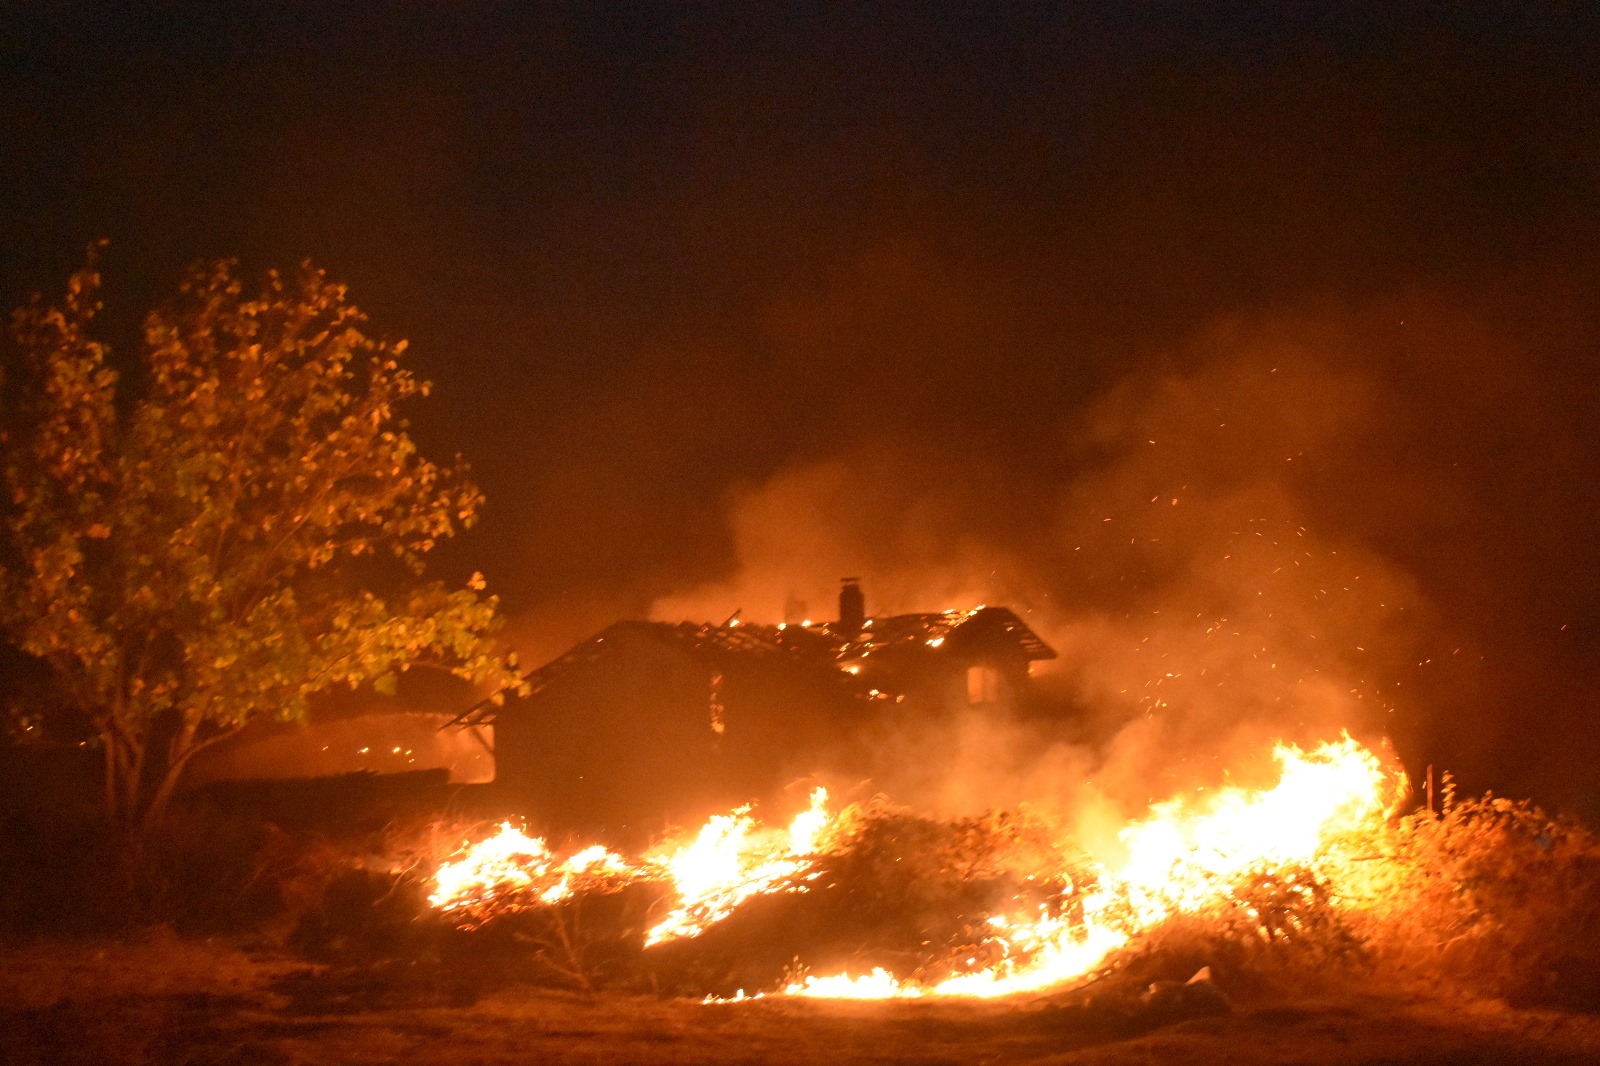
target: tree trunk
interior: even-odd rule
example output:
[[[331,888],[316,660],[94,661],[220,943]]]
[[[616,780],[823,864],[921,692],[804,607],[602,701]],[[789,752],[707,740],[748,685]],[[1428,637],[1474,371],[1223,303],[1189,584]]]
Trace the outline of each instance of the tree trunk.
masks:
[[[201,752],[238,732],[242,725],[235,725],[202,740],[195,741],[196,725],[184,724],[173,737],[160,776],[155,782],[145,806],[138,818],[138,830],[141,835],[147,835],[159,827],[182,780],[183,774],[191,760]]]
[[[113,826],[117,824],[119,806],[118,799],[120,788],[117,771],[117,756],[115,736],[108,730],[100,733],[103,759],[103,790],[102,803],[107,820]]]

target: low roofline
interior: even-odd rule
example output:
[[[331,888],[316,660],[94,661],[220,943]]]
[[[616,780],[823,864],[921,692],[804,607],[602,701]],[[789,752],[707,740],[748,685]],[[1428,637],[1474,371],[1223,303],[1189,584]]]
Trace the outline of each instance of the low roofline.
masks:
[[[567,672],[598,659],[621,638],[642,637],[662,641],[708,656],[746,655],[831,658],[836,659],[866,654],[877,646],[872,639],[875,633],[899,632],[904,642],[937,649],[948,638],[960,639],[959,634],[998,630],[1016,643],[1028,661],[1055,659],[1058,655],[1012,609],[998,606],[983,606],[973,610],[902,614],[868,619],[858,635],[835,632],[833,623],[802,625],[747,623],[732,617],[722,625],[624,620],[614,623],[523,677],[529,686],[528,696],[535,696]],[[504,689],[483,698],[440,728],[492,724],[509,690]]]

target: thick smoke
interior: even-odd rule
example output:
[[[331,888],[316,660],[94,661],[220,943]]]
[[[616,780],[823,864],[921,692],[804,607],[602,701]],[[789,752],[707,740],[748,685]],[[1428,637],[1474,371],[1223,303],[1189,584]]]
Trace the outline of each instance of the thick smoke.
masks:
[[[1022,613],[1063,655],[1038,677],[1059,711],[1051,721],[934,723],[886,744],[881,784],[958,808],[994,789],[1034,796],[1084,780],[1132,804],[1217,772],[1258,737],[1385,731],[1416,771],[1430,762],[1483,786],[1600,814],[1600,434],[1600,230],[1594,34],[1579,5],[1391,5],[1310,18],[1295,4],[1247,21],[1191,3],[1182,19],[1138,5],[1086,20],[1077,5],[1012,5],[981,19],[912,4],[897,16],[682,15],[552,12],[544,5],[451,5],[427,34],[382,14],[334,32],[295,15],[266,35],[224,13],[202,34],[129,13],[89,33],[52,6],[16,23],[16,63],[0,62],[0,157],[7,307],[65,275],[88,240],[109,235],[107,336],[137,337],[139,317],[195,258],[237,254],[251,270],[312,259],[345,282],[382,331],[405,337],[437,391],[412,426],[427,455],[465,454],[490,501],[483,524],[437,553],[441,578],[485,572],[513,618],[504,637],[536,665],[620,618],[829,617],[839,576],[861,576],[875,613],[1005,602]],[[456,713],[473,695],[428,703]]]
[[[876,743],[872,782],[897,799],[950,814],[1023,801],[1130,810],[1186,788],[1264,772],[1272,740],[1312,742],[1348,731],[1370,742],[1407,734],[1409,718],[1423,714],[1405,691],[1421,664],[1449,651],[1450,639],[1416,579],[1342,516],[1404,486],[1382,484],[1394,469],[1363,470],[1380,484],[1348,480],[1406,401],[1385,391],[1359,317],[1296,316],[1268,321],[1228,321],[1133,371],[1081,412],[1067,412],[1037,447],[1054,452],[1058,481],[1040,478],[1028,497],[996,498],[1009,473],[986,463],[882,444],[787,467],[771,480],[732,491],[727,512],[737,563],[727,579],[656,601],[656,617],[719,619],[741,608],[748,619],[830,618],[838,575],[863,576],[872,614],[1006,603],[1061,653],[1038,677],[1052,713],[1004,720],[976,713],[908,726]]]

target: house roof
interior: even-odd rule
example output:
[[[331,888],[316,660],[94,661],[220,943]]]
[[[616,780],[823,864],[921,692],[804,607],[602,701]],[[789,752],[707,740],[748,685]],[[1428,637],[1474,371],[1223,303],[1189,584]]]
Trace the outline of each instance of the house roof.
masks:
[[[1056,653],[1011,610],[1004,607],[983,606],[972,610],[898,615],[868,619],[859,637],[852,641],[840,641],[841,655],[864,654],[894,647],[921,646],[938,649],[948,640],[954,645],[979,639],[1002,640],[1015,643],[1029,661],[1056,658]],[[836,623],[825,623],[820,627],[836,640],[841,639],[833,634]]]
[[[1056,653],[1009,608],[986,606],[973,609],[867,618],[859,634],[849,635],[835,622],[771,625],[730,620],[722,625],[641,621],[618,621],[525,676],[533,697],[586,665],[596,662],[619,646],[643,639],[676,648],[713,665],[731,660],[784,659],[845,665],[874,654],[919,655],[1001,642],[1014,645],[1028,661],[1056,658]],[[488,698],[451,721],[450,725],[467,726],[493,723],[499,708]]]

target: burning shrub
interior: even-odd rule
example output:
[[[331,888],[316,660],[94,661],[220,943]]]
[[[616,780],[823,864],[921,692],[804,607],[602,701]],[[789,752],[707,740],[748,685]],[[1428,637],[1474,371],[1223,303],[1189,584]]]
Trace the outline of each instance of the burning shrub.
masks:
[[[1177,913],[1143,932],[1125,948],[1108,956],[1103,973],[1116,975],[1116,987],[1141,989],[1165,982],[1182,981],[1206,967],[1234,994],[1268,995],[1285,990],[1298,992],[1342,986],[1354,974],[1370,971],[1370,957],[1326,875],[1307,863],[1252,869],[1196,911]]]
[[[1097,985],[1138,1000],[1140,988],[1180,982],[1207,966],[1233,992],[1326,988],[1353,978],[1448,984],[1472,992],[1544,1001],[1594,1002],[1600,967],[1600,845],[1582,827],[1495,797],[1458,803],[1450,790],[1442,813],[1392,817],[1404,776],[1347,737],[1309,752],[1281,746],[1282,780],[1267,790],[1225,788],[1155,805],[1119,833],[1120,855],[1103,863],[1079,849],[1036,812],[957,821],[928,820],[879,800],[829,816],[822,792],[786,832],[759,829],[747,809],[711,819],[698,835],[633,861],[596,847],[560,855],[509,827],[439,870],[432,904],[457,926],[529,944],[549,974],[586,988],[597,980],[696,994],[734,995],[761,990],[834,997],[992,996]]]
[[[1263,872],[1319,860],[1328,840],[1371,826],[1382,817],[1389,776],[1371,753],[1348,738],[1308,753],[1281,746],[1282,781],[1269,790],[1224,789],[1195,799],[1163,803],[1121,833],[1125,855],[1113,869],[1056,840],[1037,820],[1005,815],[960,822],[935,822],[877,802],[829,817],[822,789],[786,833],[758,829],[747,808],[711,819],[690,843],[671,845],[634,863],[594,846],[562,856],[510,826],[439,869],[431,903],[463,929],[636,885],[661,885],[675,901],[647,933],[651,972],[677,988],[686,973],[717,987],[771,986],[774,967],[794,957],[860,972],[874,959],[866,978],[805,976],[784,986],[789,993],[819,995],[999,995],[1051,987],[1092,972],[1136,936],[1178,915],[1196,915],[1231,899],[1249,930],[1271,942],[1316,926],[1304,911],[1325,897],[1314,879],[1261,880]]]
[[[880,802],[845,811],[825,853],[818,856],[811,897],[825,898],[838,915],[830,925],[842,937],[854,936],[867,951],[877,944],[890,951],[914,950],[932,945],[961,945],[961,938],[1006,902],[1026,898],[1041,905],[1060,890],[1059,876],[1038,877],[1033,871],[1058,869],[1062,854],[1044,839],[1042,823],[1003,813],[975,819],[943,821],[922,817]],[[1048,853],[1053,861],[1049,866],[1038,860]]]
[[[698,935],[658,946],[648,960],[658,983],[679,991],[724,995],[803,982],[809,973],[886,967],[909,978],[936,980],[993,958],[988,917],[1008,902],[1024,899],[1041,906],[1060,892],[1060,881],[1034,876],[1039,855],[1060,853],[1048,844],[1044,822],[1031,816],[1002,814],[949,822],[921,817],[879,799],[842,811],[826,834],[826,847],[786,891],[758,895]]]

